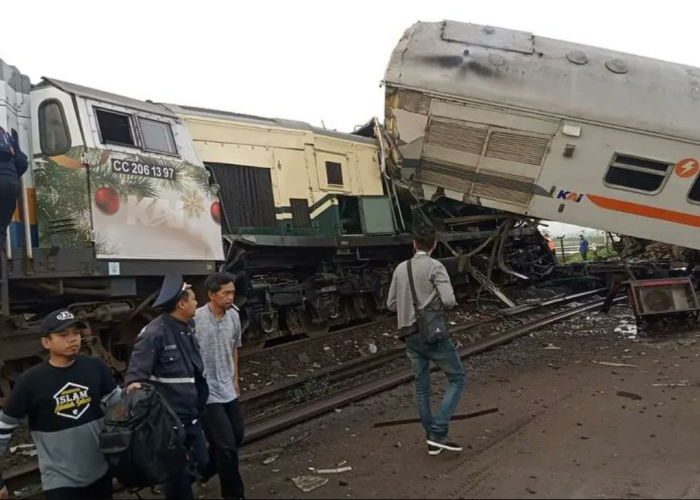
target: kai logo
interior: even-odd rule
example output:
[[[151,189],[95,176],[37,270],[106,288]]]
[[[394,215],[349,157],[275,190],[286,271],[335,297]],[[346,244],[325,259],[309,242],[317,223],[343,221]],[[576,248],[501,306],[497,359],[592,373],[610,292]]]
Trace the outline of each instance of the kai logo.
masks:
[[[559,195],[558,193],[557,199],[575,202],[580,203],[586,194],[580,194],[570,191],[560,190]]]
[[[68,383],[58,392],[53,396],[56,404],[55,411],[56,415],[74,420],[80,419],[84,413],[88,410],[92,402],[92,398],[89,394],[89,388],[73,383]]]
[[[74,315],[68,311],[64,311],[57,315],[56,318],[59,321],[63,321],[75,319]]]
[[[184,229],[185,225],[185,217],[184,204],[181,202],[172,203],[165,199],[144,198],[140,200],[134,196],[129,196],[127,202],[127,223],[130,225],[141,225],[147,227],[157,227],[164,226],[175,229]]]

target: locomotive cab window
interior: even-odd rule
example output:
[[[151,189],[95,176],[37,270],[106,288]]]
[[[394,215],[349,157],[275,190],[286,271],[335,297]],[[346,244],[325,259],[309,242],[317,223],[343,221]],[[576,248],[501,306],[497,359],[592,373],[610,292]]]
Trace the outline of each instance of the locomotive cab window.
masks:
[[[326,167],[327,181],[329,185],[339,186],[343,186],[343,177],[342,164],[336,162],[326,161],[325,163]]]
[[[102,142],[106,144],[111,143],[129,146],[136,146],[135,137],[133,131],[131,120],[131,115],[120,113],[95,108],[95,112]]]
[[[617,187],[626,188],[649,193],[654,193],[659,191],[662,187],[665,179],[672,166],[670,163],[663,162],[624,155],[616,154],[605,176],[605,182],[612,187]]]
[[[56,156],[65,154],[71,148],[71,138],[62,104],[57,100],[46,100],[39,107],[38,113],[39,119],[40,149],[43,154],[49,156]]]
[[[688,200],[692,202],[699,203],[700,203],[700,176],[698,176],[695,181],[689,192],[688,196]]]
[[[173,155],[177,154],[175,143],[172,130],[170,124],[150,119],[139,117],[139,121],[145,150]]]

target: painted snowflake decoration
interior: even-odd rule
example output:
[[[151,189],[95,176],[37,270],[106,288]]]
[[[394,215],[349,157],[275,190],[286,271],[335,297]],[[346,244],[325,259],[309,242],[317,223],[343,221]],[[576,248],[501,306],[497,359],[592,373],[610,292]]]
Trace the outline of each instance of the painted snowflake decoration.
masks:
[[[187,190],[181,195],[181,200],[185,214],[191,219],[200,217],[205,212],[204,201],[204,197],[200,193],[195,190]]]

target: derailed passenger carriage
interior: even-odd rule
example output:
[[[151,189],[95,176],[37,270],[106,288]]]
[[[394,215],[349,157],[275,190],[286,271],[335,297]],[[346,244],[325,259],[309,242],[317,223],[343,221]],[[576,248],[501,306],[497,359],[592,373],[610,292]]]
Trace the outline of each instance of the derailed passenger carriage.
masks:
[[[440,23],[418,23],[408,30],[394,52],[386,74],[386,120],[389,133],[396,138],[403,158],[401,178],[416,182],[424,199],[447,199],[519,215],[574,224],[700,250],[700,69],[539,37],[522,32],[448,21]]]

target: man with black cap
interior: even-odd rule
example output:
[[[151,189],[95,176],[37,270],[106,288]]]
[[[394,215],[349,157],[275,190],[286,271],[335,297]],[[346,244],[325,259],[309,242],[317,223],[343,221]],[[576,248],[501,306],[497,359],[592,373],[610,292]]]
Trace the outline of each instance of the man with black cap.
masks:
[[[203,476],[207,472],[208,454],[200,417],[209,395],[204,373],[204,366],[198,345],[194,335],[194,317],[198,304],[193,292],[180,275],[168,275],[165,279],[159,296],[154,304],[155,308],[162,308],[163,313],[144,328],[136,340],[126,377],[127,393],[140,388],[141,383],[152,384],[165,399],[181,420],[185,429],[186,437],[185,444],[190,451],[191,462],[195,463],[198,475]],[[194,471],[185,470],[175,482],[166,485],[166,499],[194,498],[192,487]]]
[[[79,355],[83,333],[88,327],[68,310],[58,310],[48,315],[42,325],[42,345],[49,353],[49,359],[25,372],[16,383],[0,415],[0,456],[6,451],[14,431],[26,416],[29,421],[29,429],[37,449],[43,489],[46,499],[112,499],[112,482],[104,456],[99,451],[99,435],[103,427],[104,409],[120,400],[121,394],[106,363],[98,358]],[[8,492],[0,478],[0,498],[8,499]]]

